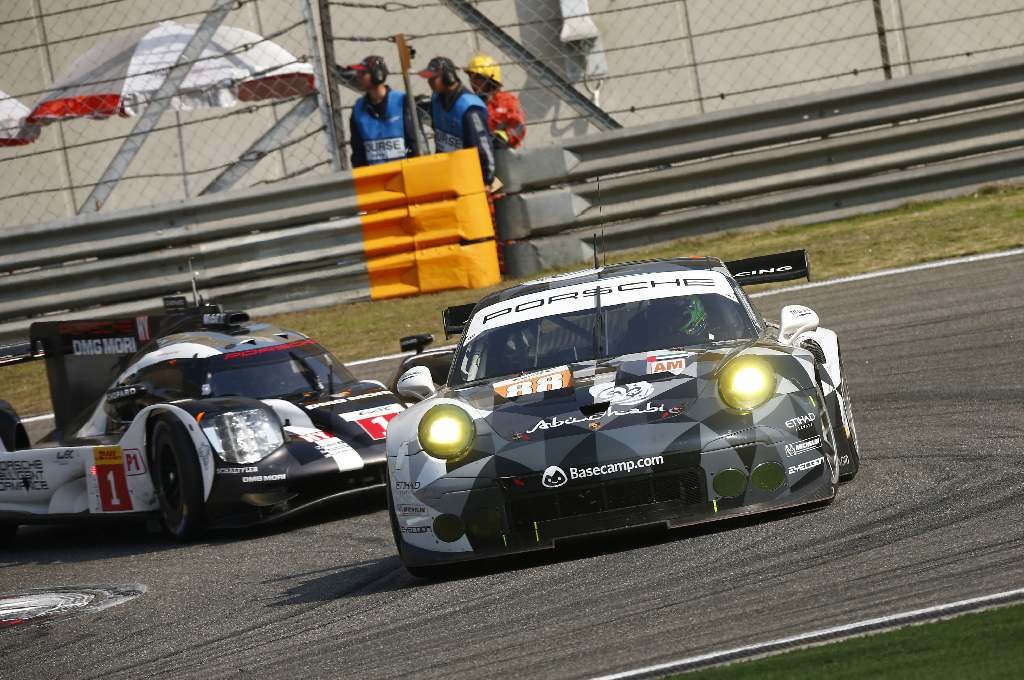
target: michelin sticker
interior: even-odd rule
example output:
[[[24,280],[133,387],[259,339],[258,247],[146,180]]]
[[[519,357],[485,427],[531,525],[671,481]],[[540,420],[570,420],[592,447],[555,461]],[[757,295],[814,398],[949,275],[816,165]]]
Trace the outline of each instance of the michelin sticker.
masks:
[[[820,437],[813,437],[793,443],[785,444],[785,452],[788,457],[796,456],[818,448],[820,447]]]

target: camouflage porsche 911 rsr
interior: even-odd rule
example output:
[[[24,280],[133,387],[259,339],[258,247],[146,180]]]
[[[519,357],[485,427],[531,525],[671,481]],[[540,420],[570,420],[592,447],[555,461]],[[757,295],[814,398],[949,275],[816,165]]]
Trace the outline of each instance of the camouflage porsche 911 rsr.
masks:
[[[816,313],[798,304],[784,307],[778,326],[761,320],[740,285],[807,276],[803,250],[726,264],[714,258],[686,258],[606,266],[525,283],[488,296],[475,305],[445,309],[446,331],[462,334],[445,385],[435,385],[426,366],[413,366],[396,381],[399,395],[416,403],[392,420],[387,437],[389,508],[394,537],[404,564],[415,573],[430,571],[432,565],[553,547],[562,539],[598,532],[650,525],[680,526],[746,514],[831,502],[841,481],[854,477],[859,465],[856,434],[836,333],[819,326]]]

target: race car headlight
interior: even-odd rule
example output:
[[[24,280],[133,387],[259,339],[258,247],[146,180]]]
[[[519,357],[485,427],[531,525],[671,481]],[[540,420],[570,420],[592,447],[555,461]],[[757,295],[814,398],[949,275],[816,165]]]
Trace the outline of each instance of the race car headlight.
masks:
[[[719,393],[723,402],[732,408],[742,411],[749,411],[764,403],[775,393],[776,383],[775,373],[767,361],[757,357],[745,356],[731,361],[722,371],[719,376]]]
[[[465,410],[451,404],[440,404],[429,409],[419,422],[418,433],[420,444],[428,455],[447,461],[457,460],[467,454],[475,439],[476,432],[473,420]]]
[[[247,464],[258,462],[278,449],[284,442],[280,424],[261,408],[222,414],[205,421],[203,429],[214,448],[223,460],[230,463]]]

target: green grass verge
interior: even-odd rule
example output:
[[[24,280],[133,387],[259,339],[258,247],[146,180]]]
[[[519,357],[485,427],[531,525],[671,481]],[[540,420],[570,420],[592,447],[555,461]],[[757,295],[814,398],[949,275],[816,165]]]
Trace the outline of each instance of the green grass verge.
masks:
[[[957,256],[1002,250],[1024,245],[1024,186],[991,186],[967,197],[938,202],[912,204],[887,212],[819,224],[730,231],[680,239],[644,249],[609,254],[608,262],[687,255],[708,255],[731,259],[800,248],[809,250],[814,280],[819,280]],[[440,312],[444,307],[474,301],[491,291],[517,282],[508,280],[500,286],[487,289],[455,291],[394,300],[359,303],[277,315],[269,319],[276,324],[300,330],[317,339],[344,361],[397,352],[399,336],[428,331],[443,341]],[[0,397],[11,402],[22,415],[46,412],[50,408],[44,368],[40,362],[3,370]]]
[[[1024,646],[1020,642],[1024,633],[1024,605],[959,616],[949,620],[908,627],[889,632],[854,638],[831,644],[794,651],[761,659],[672,676],[680,680],[819,680],[847,680],[873,678],[890,678],[932,680],[939,678],[954,678],[961,680],[1020,677],[1024,670]]]

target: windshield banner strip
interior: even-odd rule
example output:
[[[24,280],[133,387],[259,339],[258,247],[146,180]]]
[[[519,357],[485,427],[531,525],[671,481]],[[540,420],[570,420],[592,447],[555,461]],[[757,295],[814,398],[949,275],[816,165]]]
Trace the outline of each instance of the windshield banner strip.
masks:
[[[708,270],[699,271],[647,273],[600,279],[600,285],[594,282],[562,287],[506,300],[487,307],[477,312],[470,321],[464,341],[471,340],[483,331],[523,321],[593,309],[595,305],[595,297],[600,294],[602,308],[638,301],[698,294],[717,294],[737,303],[737,297],[725,277],[720,273]]]
[[[234,352],[223,355],[223,360],[228,360],[240,358],[257,356],[273,352],[288,350],[304,346],[316,344],[316,341],[312,339],[305,339],[288,343]]]

